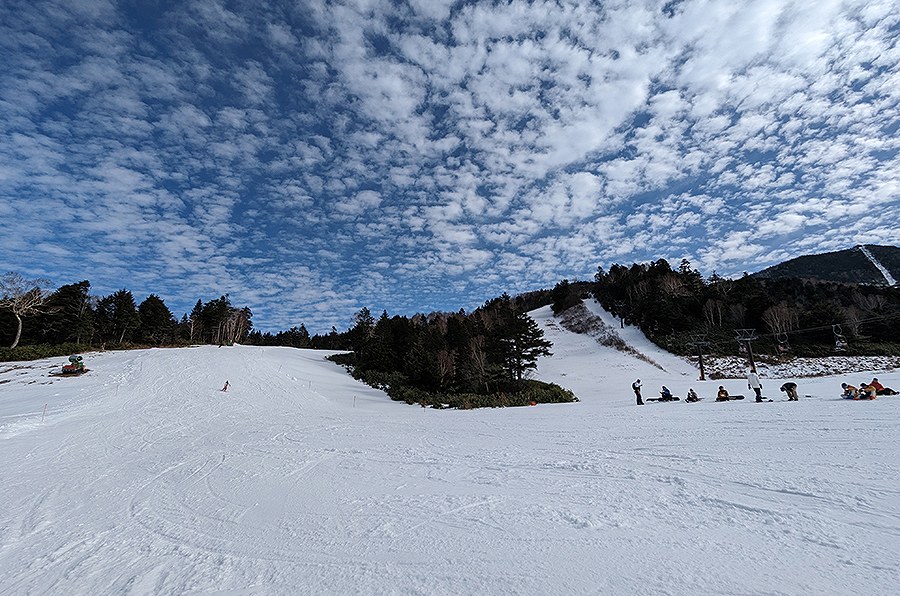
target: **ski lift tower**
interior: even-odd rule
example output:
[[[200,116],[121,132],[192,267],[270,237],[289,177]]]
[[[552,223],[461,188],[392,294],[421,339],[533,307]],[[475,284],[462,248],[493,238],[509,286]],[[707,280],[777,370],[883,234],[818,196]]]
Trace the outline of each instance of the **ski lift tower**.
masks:
[[[709,342],[706,340],[707,336],[706,334],[691,335],[691,342],[697,351],[698,360],[700,372],[698,380],[702,381],[706,380],[705,375],[703,355],[704,350],[709,346]]]
[[[755,329],[736,329],[735,332],[738,343],[746,347],[749,364],[751,370],[756,370],[755,361],[754,361],[751,342],[758,339],[758,337],[755,333]]]

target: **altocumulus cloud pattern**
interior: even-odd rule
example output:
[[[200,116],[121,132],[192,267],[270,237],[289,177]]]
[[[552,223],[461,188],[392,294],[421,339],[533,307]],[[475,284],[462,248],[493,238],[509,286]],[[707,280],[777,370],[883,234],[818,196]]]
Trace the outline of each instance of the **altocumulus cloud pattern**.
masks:
[[[896,240],[899,220],[900,14],[894,1],[676,1],[662,2],[367,0],[341,2],[10,0],[0,4],[0,268],[50,278],[57,285],[89,278],[98,294],[129,287],[139,300],[155,291],[180,315],[196,301],[229,292],[236,304],[252,306],[257,327],[270,330],[304,322],[314,331],[345,327],[360,306],[402,313],[470,308],[495,295],[550,285],[562,277],[589,278],[600,264],[687,257],[705,273],[737,274],[804,253]]]

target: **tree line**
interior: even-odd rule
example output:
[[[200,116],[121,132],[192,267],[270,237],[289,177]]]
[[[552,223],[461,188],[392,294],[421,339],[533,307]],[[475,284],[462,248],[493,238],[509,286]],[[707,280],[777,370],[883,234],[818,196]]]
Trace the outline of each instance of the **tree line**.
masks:
[[[21,345],[60,346],[78,346],[102,348],[122,347],[133,344],[148,346],[164,346],[194,343],[229,344],[244,341],[252,330],[252,313],[249,307],[237,307],[232,304],[228,295],[204,302],[199,298],[192,311],[177,319],[159,295],[151,294],[138,304],[130,290],[122,289],[105,296],[92,295],[89,280],[64,285],[54,290],[48,290],[46,280],[29,280],[17,273],[8,273],[0,278],[0,337],[11,349]]]
[[[900,354],[900,290],[896,287],[829,282],[792,278],[765,279],[749,275],[734,279],[722,278],[714,272],[707,279],[685,259],[674,269],[665,259],[628,266],[614,264],[607,270],[599,268],[592,282],[560,282],[546,295],[556,311],[563,310],[585,296],[593,296],[609,311],[627,323],[637,325],[655,343],[673,352],[685,355],[694,353],[699,339],[712,354],[737,354],[741,349],[734,332],[739,329],[752,330],[758,339],[754,347],[763,353],[778,355],[823,356],[838,352],[850,355]]]

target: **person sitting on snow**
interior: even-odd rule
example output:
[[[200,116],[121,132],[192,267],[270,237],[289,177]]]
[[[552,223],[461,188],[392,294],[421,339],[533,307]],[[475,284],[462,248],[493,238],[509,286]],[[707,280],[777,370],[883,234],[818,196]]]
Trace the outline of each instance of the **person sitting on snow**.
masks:
[[[667,387],[663,385],[660,392],[660,397],[661,395],[660,401],[671,401],[673,397],[671,391]]]
[[[855,399],[857,395],[857,388],[853,386],[846,383],[841,384],[843,391],[841,397],[845,399]]]
[[[869,399],[871,400],[876,399],[877,391],[874,386],[863,382],[860,386],[859,390],[857,394],[857,399]]]
[[[719,386],[717,395],[716,400],[718,402],[727,401],[730,399],[727,390],[723,386]]]
[[[898,392],[890,388],[885,387],[879,382],[877,378],[873,378],[872,382],[869,384],[874,387],[875,387],[877,395],[897,395]]]
[[[695,402],[699,401],[699,398],[693,388],[690,388],[687,394],[686,399],[687,402]]]

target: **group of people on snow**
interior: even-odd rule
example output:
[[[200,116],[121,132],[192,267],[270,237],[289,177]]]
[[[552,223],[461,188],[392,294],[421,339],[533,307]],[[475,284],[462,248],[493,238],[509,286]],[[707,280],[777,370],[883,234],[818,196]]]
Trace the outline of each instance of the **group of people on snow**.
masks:
[[[870,383],[862,382],[858,388],[846,383],[841,383],[842,391],[841,397],[847,399],[859,400],[866,399],[874,399],[880,395],[897,395],[898,392],[890,388],[885,387],[879,382],[877,378],[873,378]]]
[[[845,382],[841,384],[842,390],[841,397],[854,400],[873,399],[880,395],[898,395],[898,392],[881,384],[876,377],[870,383],[862,382],[858,388]],[[751,368],[747,375],[747,387],[755,392],[755,402],[772,401],[762,396],[763,385],[755,368]],[[789,381],[781,385],[780,391],[785,393],[789,401],[799,401],[796,383]],[[723,385],[719,385],[715,401],[719,402],[744,399],[744,395],[730,395]],[[637,405],[644,405],[641,393],[642,384],[639,378],[631,385],[635,394]],[[669,389],[663,384],[658,401],[678,401],[679,397],[674,397]],[[684,401],[689,402],[697,402],[701,399],[691,386]]]
[[[756,402],[768,401],[762,395],[762,384],[758,374],[754,368],[749,371],[747,376],[748,388],[754,390]],[[797,390],[797,384],[789,381],[780,386],[780,391],[784,392],[790,401],[799,401],[799,396]],[[743,400],[744,396],[731,396],[724,386],[720,385],[716,397],[717,402],[736,400]],[[644,405],[641,392],[642,386],[641,380],[637,379],[632,385],[637,405]],[[660,391],[659,401],[674,401],[678,400],[664,384]],[[691,386],[684,401],[689,402],[697,402],[701,399]]]

